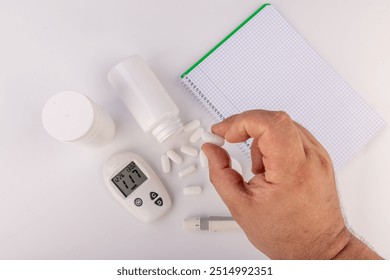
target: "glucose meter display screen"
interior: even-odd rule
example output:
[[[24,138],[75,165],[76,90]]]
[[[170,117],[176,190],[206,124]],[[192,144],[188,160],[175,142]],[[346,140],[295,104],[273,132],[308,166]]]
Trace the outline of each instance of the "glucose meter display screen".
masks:
[[[117,187],[126,198],[141,185],[148,179],[144,173],[141,170],[135,163],[133,160],[129,165],[128,165],[120,172],[112,178],[112,181]]]

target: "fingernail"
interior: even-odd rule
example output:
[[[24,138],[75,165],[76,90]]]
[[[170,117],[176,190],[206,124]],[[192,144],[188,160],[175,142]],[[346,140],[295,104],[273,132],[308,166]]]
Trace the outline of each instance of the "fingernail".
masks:
[[[214,133],[215,132],[214,129],[221,123],[217,123],[212,125],[210,130],[212,130],[210,131]]]

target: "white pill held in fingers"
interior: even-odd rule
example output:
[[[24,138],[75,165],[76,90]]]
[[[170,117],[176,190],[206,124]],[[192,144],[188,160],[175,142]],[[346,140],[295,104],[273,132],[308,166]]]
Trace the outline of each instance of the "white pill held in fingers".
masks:
[[[196,143],[202,136],[204,132],[204,129],[200,127],[196,129],[194,133],[190,136],[190,139],[189,139],[191,143]]]
[[[172,150],[168,150],[166,154],[173,162],[177,164],[181,164],[182,163],[182,159],[176,152]]]
[[[161,157],[161,161],[162,169],[164,173],[169,173],[171,169],[170,163],[169,159],[167,155],[162,155]]]
[[[183,177],[188,175],[196,171],[197,167],[196,169],[196,165],[192,165],[180,171],[178,174],[179,177]]]
[[[181,152],[182,152],[187,155],[194,157],[196,157],[198,154],[198,150],[195,148],[187,145],[183,145],[182,147],[181,145]]]
[[[203,133],[202,138],[203,141],[214,144],[219,146],[223,146],[225,142],[225,140],[221,137],[212,133],[208,132],[204,132],[206,133]]]
[[[208,160],[206,156],[202,150],[201,150],[199,154],[199,158],[201,166],[205,168],[208,167]]]
[[[199,186],[188,186],[184,188],[183,189],[183,194],[186,195],[197,195],[201,194],[202,190],[203,189]]]
[[[200,121],[198,119],[194,119],[196,120],[193,120],[185,124],[183,128],[185,132],[193,131],[194,130],[200,126]]]

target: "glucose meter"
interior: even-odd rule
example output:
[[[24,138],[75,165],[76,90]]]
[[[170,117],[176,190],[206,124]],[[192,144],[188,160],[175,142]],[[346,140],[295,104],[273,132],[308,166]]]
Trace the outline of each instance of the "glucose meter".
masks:
[[[152,222],[166,213],[171,208],[171,200],[169,195],[162,182],[152,168],[139,156],[131,152],[126,151],[114,155],[105,163],[103,171],[104,180],[109,190],[116,199],[131,213],[137,218],[143,222],[148,223]]]

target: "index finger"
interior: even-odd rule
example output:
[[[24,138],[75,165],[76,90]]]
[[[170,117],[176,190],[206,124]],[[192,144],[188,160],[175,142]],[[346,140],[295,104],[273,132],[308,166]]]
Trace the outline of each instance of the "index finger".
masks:
[[[279,183],[284,177],[289,175],[294,176],[302,167],[306,160],[305,149],[297,126],[291,119],[287,113],[261,110],[253,110],[232,116],[217,124],[212,127],[212,132],[224,138],[229,142],[234,143],[243,142],[250,138],[258,139],[257,144],[263,157],[266,180],[272,183]]]

